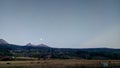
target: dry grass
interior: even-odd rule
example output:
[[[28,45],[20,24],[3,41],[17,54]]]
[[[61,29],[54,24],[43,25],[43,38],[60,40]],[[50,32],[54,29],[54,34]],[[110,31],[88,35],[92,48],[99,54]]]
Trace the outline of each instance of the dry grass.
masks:
[[[46,60],[32,61],[0,61],[0,68],[91,68],[89,67],[94,68],[102,68],[103,67],[102,63],[106,62],[107,64],[108,62],[109,68],[115,66],[120,66],[120,60],[82,60],[68,59],[70,60],[66,59],[68,60]]]

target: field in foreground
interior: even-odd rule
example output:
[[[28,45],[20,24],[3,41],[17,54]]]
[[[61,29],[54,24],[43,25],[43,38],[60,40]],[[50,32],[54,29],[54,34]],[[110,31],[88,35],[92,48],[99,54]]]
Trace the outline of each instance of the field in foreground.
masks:
[[[32,61],[0,61],[0,68],[105,68],[103,67],[108,68],[120,68],[120,60],[82,60],[68,59],[70,60],[66,59],[64,60],[46,60]]]

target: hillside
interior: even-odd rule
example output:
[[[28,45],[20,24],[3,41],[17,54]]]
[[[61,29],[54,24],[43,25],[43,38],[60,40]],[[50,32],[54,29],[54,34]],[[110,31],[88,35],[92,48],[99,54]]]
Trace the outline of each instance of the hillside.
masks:
[[[44,44],[35,45],[29,44],[28,46],[28,44],[23,46],[11,44],[0,44],[0,56],[8,56],[23,57],[31,57],[40,58],[38,59],[45,58],[43,59],[47,58],[51,58],[66,59],[120,59],[120,49],[104,48],[91,48],[79,49],[63,48],[53,48],[48,46]]]

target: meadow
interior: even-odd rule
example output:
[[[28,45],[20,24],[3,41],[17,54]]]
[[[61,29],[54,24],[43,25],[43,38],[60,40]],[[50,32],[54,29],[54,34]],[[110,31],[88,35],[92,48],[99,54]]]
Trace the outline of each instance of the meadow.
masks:
[[[70,59],[61,59],[63,60],[59,59],[61,60],[57,59],[53,59],[55,60],[36,60],[22,61],[0,61],[0,68],[120,68],[120,60],[84,60]]]

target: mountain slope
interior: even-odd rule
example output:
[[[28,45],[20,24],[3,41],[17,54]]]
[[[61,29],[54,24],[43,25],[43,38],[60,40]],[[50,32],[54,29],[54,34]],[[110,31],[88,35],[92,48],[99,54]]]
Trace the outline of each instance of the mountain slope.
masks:
[[[52,48],[44,44],[36,45],[30,43],[24,46],[17,45],[5,43],[7,42],[4,40],[1,41],[3,42],[0,41],[1,42],[0,47],[0,56],[9,56],[24,57],[30,57],[43,58],[49,55],[51,58],[66,59],[72,59],[70,58],[74,59],[72,58],[77,59],[120,59],[120,49],[104,48],[91,48],[79,49],[63,48]]]
[[[0,39],[0,44],[7,44],[9,43],[4,40],[5,39]]]

